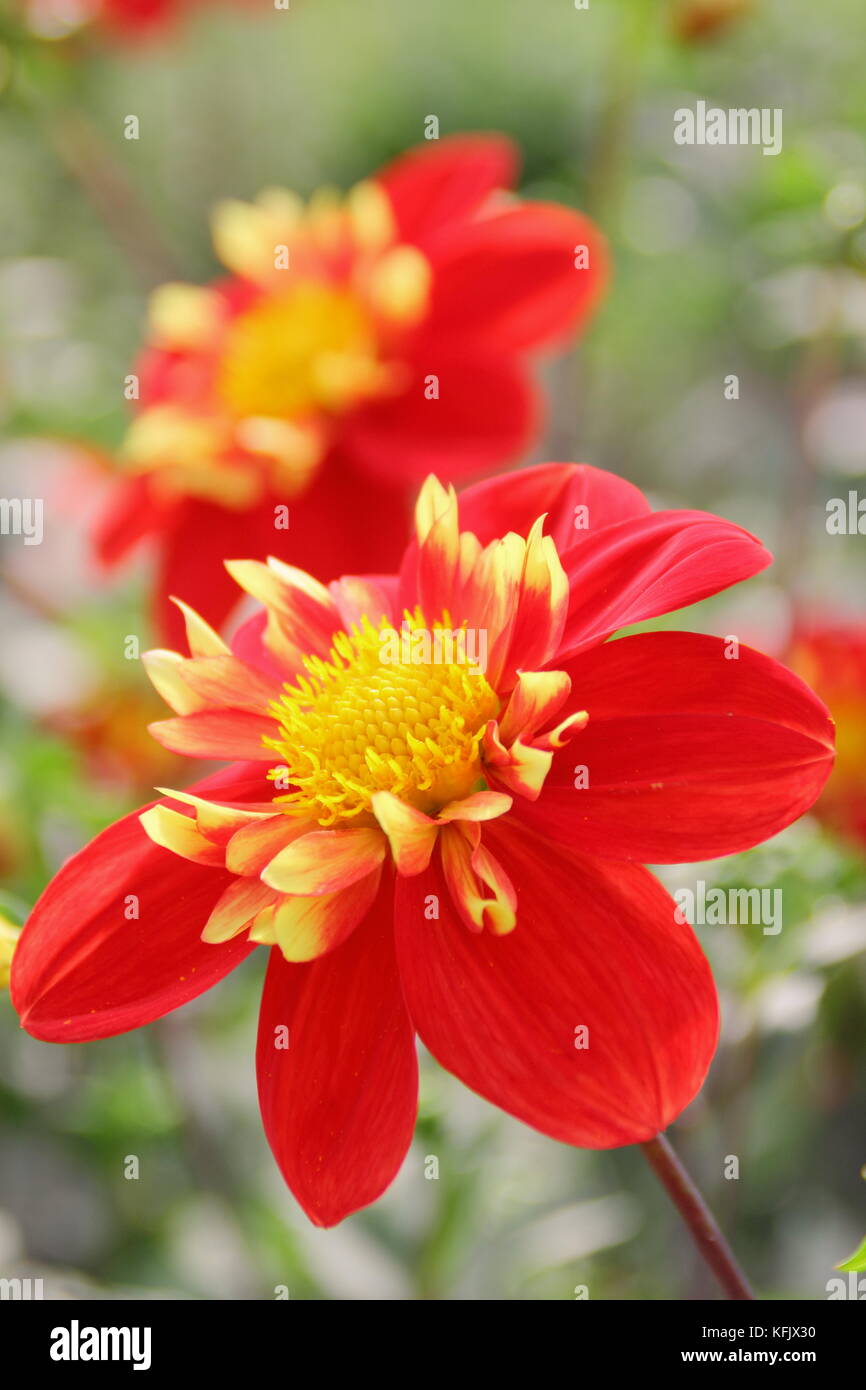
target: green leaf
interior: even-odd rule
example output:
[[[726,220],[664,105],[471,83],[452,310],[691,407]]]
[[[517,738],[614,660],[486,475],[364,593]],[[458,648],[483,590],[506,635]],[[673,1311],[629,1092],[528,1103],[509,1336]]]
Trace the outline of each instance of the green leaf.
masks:
[[[839,1270],[846,1272],[854,1272],[866,1270],[866,1236],[857,1250],[847,1259],[836,1266]]]

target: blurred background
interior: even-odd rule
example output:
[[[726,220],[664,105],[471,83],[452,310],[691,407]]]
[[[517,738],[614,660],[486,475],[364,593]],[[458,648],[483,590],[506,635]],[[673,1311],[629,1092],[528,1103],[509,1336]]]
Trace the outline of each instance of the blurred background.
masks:
[[[0,665],[0,914],[19,923],[57,866],[97,830],[162,784],[190,780],[144,731],[157,706],[138,664],[124,659],[124,636],[145,633],[143,565],[104,579],[88,560],[84,535],[105,490],[126,417],[121,385],[141,339],[148,290],[164,279],[206,280],[215,272],[206,219],[213,201],[280,183],[306,193],[322,182],[346,187],[424,136],[425,118],[437,115],[441,131],[502,129],[522,147],[524,193],[588,210],[613,243],[615,283],[579,348],[544,367],[551,412],[536,458],[580,459],[618,472],[645,488],[655,504],[716,510],[762,536],[778,563],[744,588],[666,620],[664,625],[731,634],[784,657],[797,612],[825,622],[866,623],[864,536],[827,533],[826,501],[866,488],[866,117],[861,0],[592,0],[586,11],[567,0],[439,0],[429,7],[390,0],[294,0],[286,13],[265,0],[193,8],[180,23],[142,39],[75,25],[83,6],[39,0],[25,28],[19,3],[0,6],[0,407],[3,495],[46,498],[44,544],[3,536]],[[6,996],[0,997],[0,1275],[44,1276],[47,1297],[272,1298],[279,1285],[303,1299],[574,1299],[677,1299],[717,1296],[639,1152],[573,1152],[500,1115],[425,1059],[417,1137],[397,1183],[374,1208],[325,1233],[311,1227],[281,1182],[258,1122],[252,1060],[263,960],[258,952],[218,988],[146,1031],[80,1048],[43,1045],[22,1033]],[[785,924],[777,936],[750,925],[697,927],[723,995],[724,1037],[708,1083],[672,1134],[763,1297],[817,1299],[865,1231],[866,846],[844,806],[866,797],[866,691],[849,672],[829,670],[826,687],[845,684],[848,798],[829,824],[811,816],[749,855],[663,871],[667,884],[782,888]],[[676,146],[672,113],[701,99],[718,106],[783,108],[784,148]],[[128,114],[140,118],[141,139],[123,139]],[[126,1156],[140,1158],[141,1178],[124,1178]],[[439,1179],[424,1177],[428,1155],[439,1158]]]

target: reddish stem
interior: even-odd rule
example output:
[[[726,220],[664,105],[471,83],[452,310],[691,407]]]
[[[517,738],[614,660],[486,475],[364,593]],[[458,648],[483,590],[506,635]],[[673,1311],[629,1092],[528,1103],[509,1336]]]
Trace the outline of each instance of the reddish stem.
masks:
[[[755,1297],[729,1246],[701,1194],[664,1135],[660,1134],[654,1139],[643,1143],[640,1147],[682,1216],[702,1257],[718,1279],[730,1299],[752,1301]]]

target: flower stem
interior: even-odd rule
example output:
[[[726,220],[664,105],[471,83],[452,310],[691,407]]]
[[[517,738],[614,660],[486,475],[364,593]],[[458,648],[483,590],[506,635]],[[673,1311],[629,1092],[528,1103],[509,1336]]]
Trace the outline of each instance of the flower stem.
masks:
[[[47,139],[69,175],[76,181],[115,242],[148,287],[165,281],[179,278],[178,268],[158,229],[151,219],[149,209],[137,193],[124,168],[95,124],[81,110],[68,106],[47,120]]]
[[[740,1300],[753,1300],[755,1296],[704,1199],[665,1136],[660,1134],[655,1138],[640,1145],[648,1161],[681,1214],[701,1255],[731,1299]]]

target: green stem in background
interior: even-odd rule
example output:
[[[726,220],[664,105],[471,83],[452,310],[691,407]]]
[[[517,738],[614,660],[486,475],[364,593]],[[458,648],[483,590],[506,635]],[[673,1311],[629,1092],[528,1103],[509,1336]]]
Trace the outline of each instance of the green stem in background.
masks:
[[[48,141],[68,172],[78,184],[118,246],[122,250],[147,286],[181,278],[173,256],[166,246],[145,205],[136,192],[123,167],[95,124],[79,110],[67,106],[47,120]]]
[[[659,18],[656,11],[643,0],[627,0],[613,36],[604,84],[604,99],[598,120],[587,179],[588,209],[609,236],[616,232],[628,167],[634,109],[641,82],[641,73],[647,44],[649,24]]]
[[[584,207],[613,245],[617,243],[631,161],[631,138],[648,46],[658,23],[658,7],[646,0],[623,0],[611,21],[610,47],[605,59],[600,108],[592,135],[585,186]],[[599,443],[598,412],[594,383],[600,372],[598,345],[591,330],[588,340],[580,340],[562,362],[556,380],[551,436],[542,457],[584,458],[589,443],[591,454]],[[616,471],[622,471],[615,462],[608,463]]]
[[[728,1297],[735,1300],[753,1300],[755,1296],[704,1199],[667,1139],[661,1134],[654,1139],[643,1143],[640,1147],[683,1218],[699,1252],[724,1289]]]

